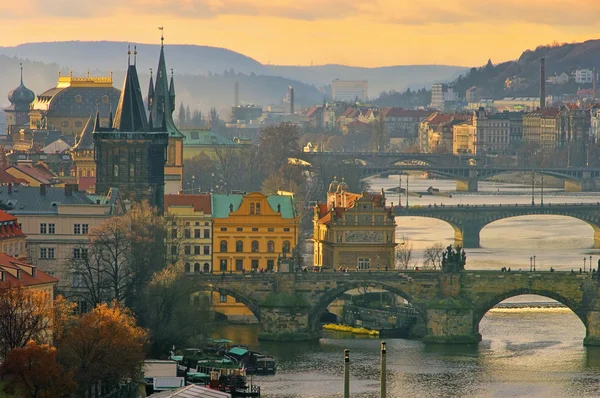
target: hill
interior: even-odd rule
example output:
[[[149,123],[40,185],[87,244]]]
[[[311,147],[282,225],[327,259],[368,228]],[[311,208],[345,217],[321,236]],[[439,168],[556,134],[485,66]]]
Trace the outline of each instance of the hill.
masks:
[[[454,80],[462,73],[468,72],[468,68],[457,66],[433,65],[412,65],[369,68],[338,65],[306,66],[275,66],[265,66],[270,74],[289,78],[318,86],[328,86],[336,78],[343,80],[368,80],[369,97],[376,98],[381,92],[393,90],[419,89],[425,87],[429,88],[434,82],[442,82]]]

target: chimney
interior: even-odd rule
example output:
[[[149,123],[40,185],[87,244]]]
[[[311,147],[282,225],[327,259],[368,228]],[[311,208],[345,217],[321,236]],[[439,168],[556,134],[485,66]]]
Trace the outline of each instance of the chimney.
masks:
[[[540,60],[540,74],[541,72],[540,81],[540,107],[541,109],[545,108],[546,104],[545,105],[546,95],[546,84],[545,63],[545,59],[543,56]]]
[[[48,184],[40,184],[40,195],[44,196],[46,195],[47,185]]]
[[[9,195],[12,194],[12,183],[9,183],[8,186],[8,193]]]
[[[65,196],[72,196],[73,194],[73,185],[71,184],[65,184],[64,189]]]
[[[237,107],[239,106],[239,83],[237,80],[234,85],[234,106]]]

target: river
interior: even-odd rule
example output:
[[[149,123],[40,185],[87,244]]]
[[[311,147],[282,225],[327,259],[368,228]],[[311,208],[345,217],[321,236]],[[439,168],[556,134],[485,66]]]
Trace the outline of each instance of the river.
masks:
[[[584,347],[585,327],[568,308],[494,308],[485,315],[480,324],[483,341],[478,345],[430,346],[417,340],[387,339],[388,363],[387,367],[388,397],[600,397],[600,348]],[[325,332],[323,339],[314,342],[274,343],[257,341],[259,326],[227,325],[216,334],[277,357],[279,369],[276,376],[254,377],[266,398],[321,398],[342,396],[343,350],[349,348],[351,355],[351,397],[364,398],[379,397],[379,338],[355,338],[346,334]],[[551,265],[559,270],[579,269],[590,255],[597,261],[600,251],[592,249],[593,232],[591,227],[579,220],[564,217],[544,216],[526,216],[497,221],[481,230],[481,249],[467,249],[467,269],[498,269],[503,266],[528,270],[530,257],[535,255],[537,270],[547,270]],[[452,198],[437,196],[409,197],[410,205],[449,204],[531,204],[531,187],[512,184],[479,182],[480,193],[471,194],[453,194]],[[423,250],[432,243],[441,242],[445,245],[453,243],[453,229],[448,225],[436,219],[404,217],[397,219],[397,238],[407,237],[413,247],[416,266],[421,264]],[[555,190],[545,190],[544,203],[594,203],[600,200],[597,194],[581,194],[567,195]],[[421,179],[411,176],[409,191],[426,191],[430,185],[445,191],[454,191],[454,181]],[[370,180],[372,191],[398,186],[398,176],[386,179],[374,178]],[[537,296],[519,296],[509,300],[520,303],[553,301]],[[389,202],[398,203],[398,194],[386,193]],[[540,190],[536,187],[536,204],[540,199]]]

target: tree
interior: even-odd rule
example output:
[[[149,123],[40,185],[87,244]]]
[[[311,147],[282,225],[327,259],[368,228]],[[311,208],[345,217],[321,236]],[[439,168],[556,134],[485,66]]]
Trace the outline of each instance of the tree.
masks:
[[[10,376],[3,391],[13,394],[18,391],[20,396],[24,396],[28,398],[51,398],[68,397],[75,391],[77,386],[73,379],[73,372],[65,369],[57,360],[57,349],[46,344],[39,345],[31,339],[25,347],[12,349],[0,367],[0,374]]]
[[[180,106],[178,112],[178,125],[180,128],[186,126],[186,111],[182,101],[180,104]]]
[[[148,336],[146,331],[136,325],[136,321],[130,310],[121,307],[114,301],[111,306],[104,304],[98,306],[90,312],[82,316],[77,324],[68,331],[58,344],[58,359],[74,372],[74,377],[79,387],[77,396],[86,396],[91,397],[92,388],[100,383],[113,386],[124,380],[137,378],[144,358],[144,346],[148,341]]]
[[[430,246],[425,249],[424,254],[424,259],[423,263],[424,267],[431,267],[434,269],[441,268],[442,255],[444,250],[443,246],[439,241]]]
[[[413,263],[412,252],[413,248],[412,244],[408,238],[403,235],[399,244],[396,249],[396,268],[404,269],[408,269]]]
[[[279,170],[282,166],[287,165],[289,157],[296,157],[300,151],[299,142],[300,132],[298,126],[290,123],[280,123],[279,125],[269,126],[261,130],[259,138],[259,142],[258,146],[264,159],[264,168],[266,176]]]
[[[179,265],[171,265],[155,274],[150,282],[144,302],[145,306],[140,313],[140,324],[150,330],[150,357],[157,358],[161,357],[174,346],[182,347],[189,343],[191,339],[199,334],[207,335],[207,320],[209,316],[208,297],[200,295],[182,272]]]
[[[371,124],[371,138],[370,147],[371,151],[376,152],[384,152],[387,146],[386,144],[387,138],[386,133],[385,120],[381,112],[377,117]]]
[[[19,286],[4,289],[0,291],[0,353],[5,359],[9,351],[15,348],[23,347],[31,340],[42,342],[50,338],[49,334],[52,317],[52,299],[47,292],[41,291],[33,291]]]

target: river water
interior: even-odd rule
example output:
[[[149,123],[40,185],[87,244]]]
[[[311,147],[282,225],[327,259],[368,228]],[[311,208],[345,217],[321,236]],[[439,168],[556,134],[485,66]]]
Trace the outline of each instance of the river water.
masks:
[[[600,397],[600,348],[582,347],[586,329],[576,315],[566,308],[495,308],[488,312],[479,325],[483,340],[479,345],[430,346],[416,340],[388,339],[387,384],[387,397]],[[255,377],[254,381],[261,386],[264,397],[293,398],[342,397],[343,351],[347,347],[351,353],[351,397],[379,397],[379,338],[356,338],[349,334],[325,332],[323,339],[314,342],[274,343],[257,341],[259,326],[228,325],[219,330],[217,335],[275,356],[279,367],[276,376]],[[600,251],[592,249],[593,232],[591,227],[579,220],[552,216],[526,216],[497,221],[484,228],[481,234],[481,249],[467,249],[467,269],[498,269],[503,266],[526,270],[531,256],[535,255],[537,270],[547,270],[551,266],[561,270],[579,269],[590,255],[597,261]],[[475,194],[453,194],[452,198],[436,196],[409,197],[410,205],[448,204],[531,204],[531,188],[512,184],[479,182],[480,192]],[[404,217],[396,219],[398,240],[405,236],[412,245],[416,266],[422,263],[422,250],[436,241],[447,245],[453,243],[453,229],[442,221],[433,219]],[[600,200],[597,194],[566,195],[557,191],[545,190],[544,203],[594,203]],[[430,185],[445,191],[454,191],[454,181],[422,180],[411,176],[409,191],[426,191]],[[376,191],[398,186],[398,176],[385,179],[371,179],[371,188]],[[509,300],[520,303],[547,302],[552,300],[536,296],[519,296]],[[389,202],[398,203],[398,194],[386,193]],[[540,192],[537,187],[535,201],[539,201]]]

